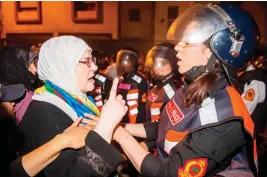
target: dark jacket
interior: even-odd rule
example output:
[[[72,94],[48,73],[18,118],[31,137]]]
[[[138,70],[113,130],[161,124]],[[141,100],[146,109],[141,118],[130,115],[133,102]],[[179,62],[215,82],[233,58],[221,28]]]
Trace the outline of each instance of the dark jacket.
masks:
[[[90,131],[86,138],[86,143],[85,147],[80,149],[81,150],[67,149],[63,150],[57,159],[55,160],[43,170],[43,176],[44,174],[48,177],[64,177],[62,176],[71,177],[108,176],[123,160],[123,159],[119,152],[111,145],[104,140],[94,131]],[[40,101],[32,101],[27,110],[19,127],[22,132],[24,133],[25,139],[24,143],[25,145],[21,152],[23,154],[27,153],[49,141],[58,134],[62,132],[74,122],[67,114],[57,107],[49,103]]]
[[[147,177],[155,177],[200,176],[213,176],[217,175],[226,176],[254,176],[257,172],[254,161],[254,157],[255,148],[253,140],[253,123],[239,94],[231,87],[221,88],[216,85],[216,89],[209,93],[215,97],[203,101],[202,105],[192,105],[188,108],[182,105],[182,100],[183,88],[180,88],[175,95],[167,104],[164,109],[160,118],[159,123],[154,122],[146,124],[145,128],[148,140],[157,139],[157,143],[159,158],[149,154],[144,158],[141,167],[142,176]]]

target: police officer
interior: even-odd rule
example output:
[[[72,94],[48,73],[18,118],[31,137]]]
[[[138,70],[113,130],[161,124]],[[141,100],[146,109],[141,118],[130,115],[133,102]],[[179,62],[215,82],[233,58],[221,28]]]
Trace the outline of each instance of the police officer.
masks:
[[[117,127],[113,137],[120,145],[137,169],[145,177],[170,177],[201,176],[257,176],[257,171],[255,163],[256,157],[256,150],[253,137],[253,122],[239,93],[235,88],[237,77],[236,69],[242,67],[252,55],[257,43],[258,31],[255,23],[249,14],[240,8],[227,5],[204,5],[196,4],[188,9],[173,22],[168,31],[167,38],[177,43],[175,49],[177,53],[179,73],[184,74],[186,82],[184,86],[177,90],[174,96],[166,105],[161,114],[158,125],[153,122],[149,125],[126,125],[125,128]],[[138,144],[130,134],[146,138],[156,137],[159,157],[155,157]]]
[[[267,60],[266,56],[267,56],[265,51],[258,51],[262,53],[256,53],[256,59],[252,59],[248,64],[246,71],[240,77],[240,79],[244,84],[242,97],[254,122],[254,132],[256,137],[258,150],[259,151],[258,155],[259,163],[259,176],[267,176],[266,163],[266,158],[267,154],[266,152],[267,148],[265,143],[267,139],[264,134],[264,130],[266,129],[267,117],[267,99],[266,95],[267,91],[266,89],[267,79]]]
[[[107,100],[108,99],[112,84],[113,81],[114,80],[103,73],[102,74],[98,68],[98,70],[95,75],[94,80],[95,78],[95,89],[89,94],[92,95],[93,95],[96,105],[101,112],[102,107]],[[98,51],[92,51],[92,58],[95,64],[100,59],[101,55],[102,54]]]
[[[147,98],[146,107],[146,122],[154,121],[158,121],[160,116],[161,110],[165,105],[174,95],[177,89],[181,86],[173,77],[178,71],[176,54],[178,53],[174,49],[175,46],[173,44],[165,42],[158,45],[149,50],[146,58],[145,65],[145,70],[151,73],[152,78],[154,83],[157,84],[153,88],[149,90]]]
[[[95,94],[94,98],[96,105],[101,112],[102,107],[107,100],[109,96],[110,91],[112,86],[113,79],[102,73],[98,72],[97,73],[94,78],[95,78],[95,88],[94,90]]]
[[[138,52],[134,49],[129,47],[121,50],[117,53],[116,63],[117,67],[117,72],[118,76],[122,76],[123,78],[120,83],[118,87],[118,93],[122,95],[125,100],[127,105],[128,105],[128,111],[121,121],[124,123],[140,123],[144,122],[145,116],[145,106],[146,98],[148,90],[148,82],[146,78],[141,72],[137,71],[138,60],[139,56]]]

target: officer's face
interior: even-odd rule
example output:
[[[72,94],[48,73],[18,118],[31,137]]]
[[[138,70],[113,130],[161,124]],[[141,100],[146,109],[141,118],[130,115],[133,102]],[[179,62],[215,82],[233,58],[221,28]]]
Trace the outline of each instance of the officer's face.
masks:
[[[166,59],[160,58],[156,58],[153,65],[153,71],[154,75],[158,76],[162,75],[166,75],[170,73],[172,70],[172,68],[170,64]]]
[[[196,44],[192,45],[182,41],[180,41],[175,47],[176,52],[177,50],[177,55],[176,55],[178,59],[177,65],[179,66],[179,72],[182,74],[190,70],[192,67],[197,66],[206,65],[212,53],[208,47],[207,47],[203,44]],[[189,26],[185,31],[186,35],[189,35],[186,33],[189,33],[193,31],[195,31],[194,26],[190,25]]]
[[[131,60],[123,60],[121,64],[122,68],[123,68],[123,72],[126,73],[131,73],[133,70],[133,64]]]

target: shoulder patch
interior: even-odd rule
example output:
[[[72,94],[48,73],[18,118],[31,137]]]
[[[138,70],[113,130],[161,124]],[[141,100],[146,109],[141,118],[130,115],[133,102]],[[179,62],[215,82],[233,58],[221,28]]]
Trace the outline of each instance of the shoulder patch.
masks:
[[[105,82],[106,78],[104,76],[97,74],[95,76],[96,80],[97,79],[103,83]]]
[[[155,102],[158,97],[157,95],[153,93],[149,93],[148,98],[148,100],[152,101],[150,102]]]
[[[118,88],[120,89],[129,90],[131,89],[131,84],[126,84],[120,83]]]
[[[132,79],[136,81],[136,82],[140,84],[142,80],[142,78],[136,75],[134,75]]]
[[[173,126],[174,125],[175,125],[181,121],[184,117],[184,115],[180,109],[175,102],[173,98],[167,103],[166,108],[166,110],[169,118]]]
[[[248,90],[247,90],[245,94],[244,99],[248,101],[253,101],[255,96],[255,92],[253,88],[252,88]]]
[[[199,158],[197,159],[191,159],[187,160],[184,166],[179,168],[178,171],[178,177],[201,177],[205,176],[206,171],[208,164],[207,159],[205,158]]]

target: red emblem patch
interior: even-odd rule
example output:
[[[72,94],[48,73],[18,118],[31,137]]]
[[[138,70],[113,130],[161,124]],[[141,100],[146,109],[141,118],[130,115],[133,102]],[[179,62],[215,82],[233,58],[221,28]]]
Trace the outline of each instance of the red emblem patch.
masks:
[[[159,97],[155,94],[153,93],[150,93],[148,97],[148,101],[149,100],[152,102],[157,101],[155,100]]]
[[[172,124],[174,125],[180,122],[184,117],[184,115],[180,109],[174,101],[174,99],[171,99],[167,105],[166,106],[167,113]]]
[[[193,159],[187,160],[183,168],[182,167],[178,169],[178,177],[203,177],[205,175],[208,163],[206,158],[200,158],[198,159]]]

